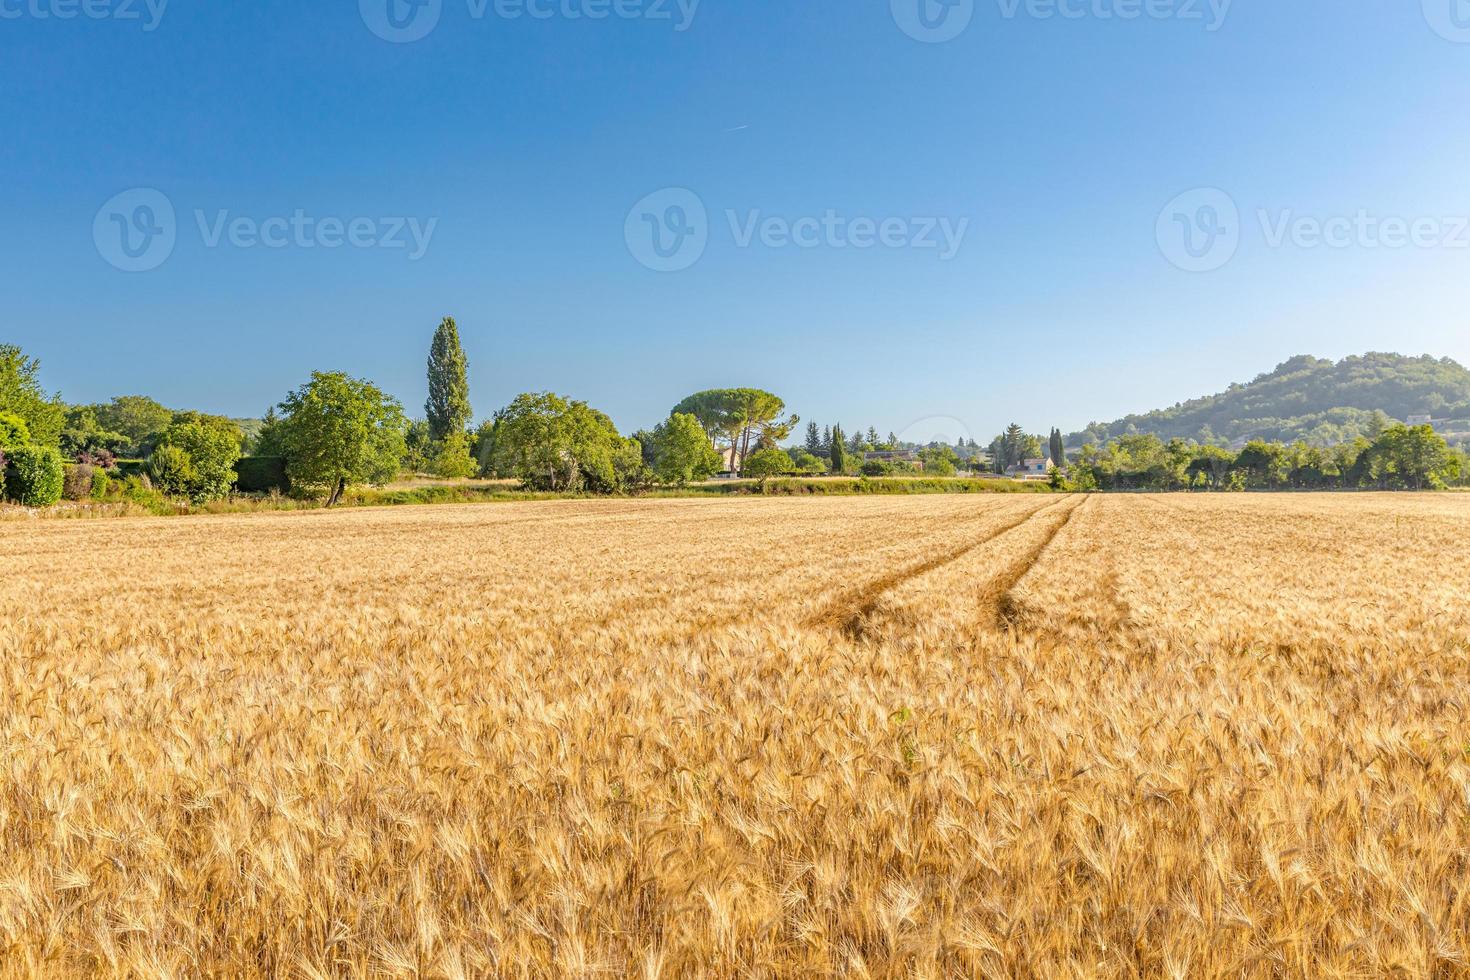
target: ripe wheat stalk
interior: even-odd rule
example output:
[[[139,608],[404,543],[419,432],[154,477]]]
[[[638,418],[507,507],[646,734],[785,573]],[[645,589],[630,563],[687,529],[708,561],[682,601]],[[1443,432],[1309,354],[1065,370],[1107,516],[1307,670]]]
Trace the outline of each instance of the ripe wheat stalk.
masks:
[[[1470,568],[1462,557],[1470,501],[1460,497],[1195,497],[1186,496],[598,502],[3,525],[0,539],[0,976],[847,977],[1445,977],[1470,975]]]

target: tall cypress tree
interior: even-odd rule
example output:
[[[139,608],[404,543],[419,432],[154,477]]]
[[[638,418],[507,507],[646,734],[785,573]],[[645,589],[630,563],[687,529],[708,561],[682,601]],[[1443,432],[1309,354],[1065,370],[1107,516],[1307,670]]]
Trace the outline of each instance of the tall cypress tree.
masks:
[[[1061,467],[1065,465],[1065,450],[1063,437],[1059,429],[1053,428],[1051,433],[1050,444],[1050,454],[1052,461],[1056,466]]]
[[[445,317],[433,336],[428,362],[428,383],[429,395],[425,408],[432,441],[440,442],[453,432],[463,433],[472,416],[467,377],[467,360],[461,346],[456,323],[453,317]]]
[[[839,425],[833,425],[831,432],[830,452],[831,470],[834,475],[844,473],[846,468],[846,447],[844,443],[844,435]]]

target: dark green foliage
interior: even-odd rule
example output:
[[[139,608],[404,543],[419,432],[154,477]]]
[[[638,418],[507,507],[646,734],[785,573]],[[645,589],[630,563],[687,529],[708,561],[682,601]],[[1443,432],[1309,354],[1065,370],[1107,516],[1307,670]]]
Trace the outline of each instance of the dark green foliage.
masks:
[[[1376,412],[1400,419],[1419,414],[1456,419],[1470,417],[1470,372],[1453,360],[1428,357],[1411,358],[1389,353],[1371,353],[1334,363],[1308,356],[1295,357],[1250,383],[1232,385],[1227,391],[1146,414],[1129,416],[1109,424],[1095,424],[1067,439],[1073,445],[1089,442],[1098,445],[1127,434],[1154,434],[1165,440],[1177,437],[1216,445],[1243,437],[1288,442],[1299,440],[1321,448],[1347,442],[1361,435],[1374,439],[1380,433],[1372,431]]]
[[[235,479],[235,465],[241,455],[242,434],[237,424],[230,419],[189,412],[178,414],[160,437],[150,462],[150,473],[157,488],[168,494],[187,497],[196,503],[226,497]],[[162,461],[157,458],[168,451]]]
[[[146,396],[128,395],[115,397],[108,403],[89,406],[98,427],[102,432],[115,433],[123,438],[124,444],[112,449],[116,454],[142,457],[148,455],[156,445],[157,438],[172,424],[174,412]]]
[[[1085,445],[1067,471],[1073,488],[1113,490],[1310,490],[1343,489],[1424,490],[1459,484],[1470,478],[1463,453],[1452,450],[1430,426],[1409,427],[1390,423],[1372,443],[1362,438],[1327,448],[1313,446],[1301,441],[1288,445],[1260,440],[1249,442],[1237,454],[1217,446],[1204,446],[1177,439],[1165,443],[1152,434],[1126,436],[1112,441],[1104,448]]]
[[[189,453],[181,447],[165,445],[157,448],[147,462],[147,472],[151,485],[166,495],[192,498],[191,493],[200,478]]]
[[[366,483],[381,485],[396,477],[405,453],[406,420],[400,403],[370,383],[338,372],[314,372],[310,381],[285,398],[273,437],[287,458],[288,473],[294,488],[326,496],[328,507],[336,504],[351,485]]]
[[[846,453],[845,438],[840,425],[834,425],[831,430],[830,441],[830,472],[835,475],[846,473]]]
[[[722,464],[722,459],[696,418],[692,415],[676,413],[650,433],[643,434],[649,442],[639,440],[644,463],[650,465],[661,483],[679,486],[706,480],[718,472]]]
[[[52,505],[61,499],[64,486],[64,468],[60,452],[53,447],[30,445],[6,449],[5,492],[10,500],[29,507],[42,507]]]
[[[808,423],[804,448],[809,453],[814,456],[822,456],[824,447],[823,438],[816,421]]]
[[[236,465],[236,479],[235,488],[242,493],[263,493],[278,492],[284,494],[289,492],[290,486],[287,470],[287,459],[283,456],[247,456],[239,459]]]
[[[648,479],[640,445],[635,440],[621,438],[610,418],[582,402],[569,400],[551,393],[529,393],[520,395],[496,416],[489,469],[498,475],[519,478],[527,489],[537,491],[609,493],[633,492]]]
[[[784,418],[785,406],[783,400],[772,393],[758,389],[739,388],[704,391],[687,398],[673,409],[673,414],[686,414],[694,416],[718,448],[734,448],[736,461],[743,461],[758,448],[769,448],[786,439],[800,420],[795,414]]]
[[[467,360],[461,345],[456,323],[453,317],[445,317],[436,331],[432,341],[428,364],[428,382],[429,396],[425,406],[430,438],[435,443],[441,442],[452,433],[463,433],[470,421],[472,414],[467,376]]]

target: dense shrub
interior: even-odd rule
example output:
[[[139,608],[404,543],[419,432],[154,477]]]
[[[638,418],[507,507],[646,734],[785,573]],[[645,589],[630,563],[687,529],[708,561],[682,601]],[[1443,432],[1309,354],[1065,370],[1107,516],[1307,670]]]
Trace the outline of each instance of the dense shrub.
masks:
[[[237,424],[228,419],[194,413],[180,413],[162,435],[150,461],[150,469],[156,486],[169,494],[187,497],[195,503],[226,497],[235,479],[235,465],[241,454],[242,434]],[[152,464],[162,453],[168,458],[159,466]],[[167,472],[168,479],[160,479],[159,472]]]
[[[92,500],[101,500],[107,498],[112,486],[112,481],[105,470],[94,467],[92,471],[91,484],[89,495]]]
[[[50,447],[24,446],[6,450],[5,490],[8,498],[29,507],[50,506],[61,499],[64,481],[63,461],[58,450]]]
[[[287,461],[285,457],[277,456],[247,456],[240,459],[236,465],[236,488],[242,493],[268,493],[274,491],[282,493],[288,492],[290,484],[287,474]]]
[[[70,501],[79,501],[90,498],[92,492],[94,475],[97,471],[92,466],[85,464],[79,464],[66,467],[64,473],[62,497]]]
[[[885,461],[879,460],[870,460],[863,464],[860,471],[864,476],[873,477],[880,477],[890,475],[893,471],[893,467]]]
[[[148,460],[148,473],[153,487],[166,494],[176,496],[189,496],[198,481],[198,477],[192,458],[188,452],[176,446],[160,446]]]

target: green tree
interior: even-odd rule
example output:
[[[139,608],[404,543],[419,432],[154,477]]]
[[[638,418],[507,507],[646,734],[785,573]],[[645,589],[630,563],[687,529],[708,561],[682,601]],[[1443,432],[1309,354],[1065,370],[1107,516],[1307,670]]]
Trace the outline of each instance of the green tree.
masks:
[[[1217,446],[1206,445],[1195,447],[1188,469],[1189,473],[1202,478],[1209,488],[1217,491],[1226,488],[1228,475],[1235,462],[1235,456],[1228,450]]]
[[[1006,430],[1002,438],[1003,463],[1001,467],[1002,471],[1020,464],[1027,458],[1028,438],[1021,426],[1013,422]]]
[[[947,477],[955,475],[960,461],[954,450],[946,446],[921,450],[918,455],[924,467],[925,474],[934,476]]]
[[[235,478],[235,466],[241,456],[242,434],[236,424],[229,419],[189,412],[178,414],[160,437],[154,456],[164,449],[175,450],[184,454],[188,461],[188,477],[170,485],[159,486],[167,492],[185,496],[197,503],[227,496]],[[150,464],[150,471],[157,469]]]
[[[821,433],[816,422],[813,421],[808,424],[806,432],[805,450],[815,456],[822,455],[823,442]]]
[[[292,485],[326,494],[329,508],[339,502],[349,486],[366,483],[380,485],[395,479],[405,451],[406,420],[400,403],[370,383],[339,372],[315,373],[308,382],[281,402],[280,437]]]
[[[464,433],[472,417],[467,376],[467,360],[461,345],[456,323],[453,317],[445,317],[434,334],[428,361],[428,383],[429,393],[426,408],[430,437],[434,442],[441,442],[454,432]]]
[[[1064,440],[1062,434],[1059,429],[1053,428],[1051,432],[1049,448],[1049,454],[1052,461],[1058,468],[1064,467],[1066,463],[1066,458]]]
[[[835,475],[840,475],[846,473],[846,449],[844,441],[844,435],[839,425],[834,425],[831,430],[830,445],[829,449],[830,455],[830,470]]]
[[[39,361],[25,356],[19,347],[11,345],[0,345],[0,412],[7,412],[18,416],[25,421],[33,443],[44,446],[57,446],[64,426],[65,407],[57,396],[48,396],[41,386],[39,379]]]
[[[796,468],[794,462],[786,452],[775,448],[766,448],[753,453],[746,462],[745,474],[757,480],[763,493],[768,481],[772,478],[794,472]]]
[[[637,441],[622,439],[609,417],[580,401],[573,401],[551,393],[530,393],[520,395],[497,415],[493,439],[493,470],[499,475],[516,477],[532,489],[556,492],[586,491],[597,493],[612,493],[627,490],[630,478],[639,476],[643,458]]]
[[[444,479],[462,479],[474,476],[478,469],[477,462],[471,455],[469,439],[463,429],[453,429],[435,446],[430,468],[434,475]]]
[[[109,403],[91,406],[102,430],[121,434],[128,441],[119,451],[135,457],[146,456],[159,436],[173,422],[174,412],[145,395],[115,396]]]
[[[804,448],[799,447],[788,452],[796,470],[803,473],[814,475],[825,473],[828,465],[822,458],[808,451]]]
[[[659,425],[652,434],[653,450],[653,468],[660,482],[681,486],[708,479],[720,470],[723,460],[696,418],[688,413],[674,413],[669,419]]]
[[[734,448],[737,466],[758,446],[771,446],[787,438],[800,420],[795,414],[785,418],[785,404],[777,395],[759,389],[737,388],[705,391],[690,396],[673,409],[673,413],[694,415],[718,448]]]
[[[1374,474],[1383,486],[1399,486],[1414,490],[1441,487],[1451,472],[1453,459],[1446,441],[1428,425],[1411,427],[1395,424],[1385,429],[1373,444],[1369,454],[1373,458]]]
[[[67,456],[75,459],[87,454],[104,453],[115,456],[130,448],[131,443],[123,434],[103,429],[93,406],[78,406],[67,409],[64,426],[60,439],[60,447]]]

